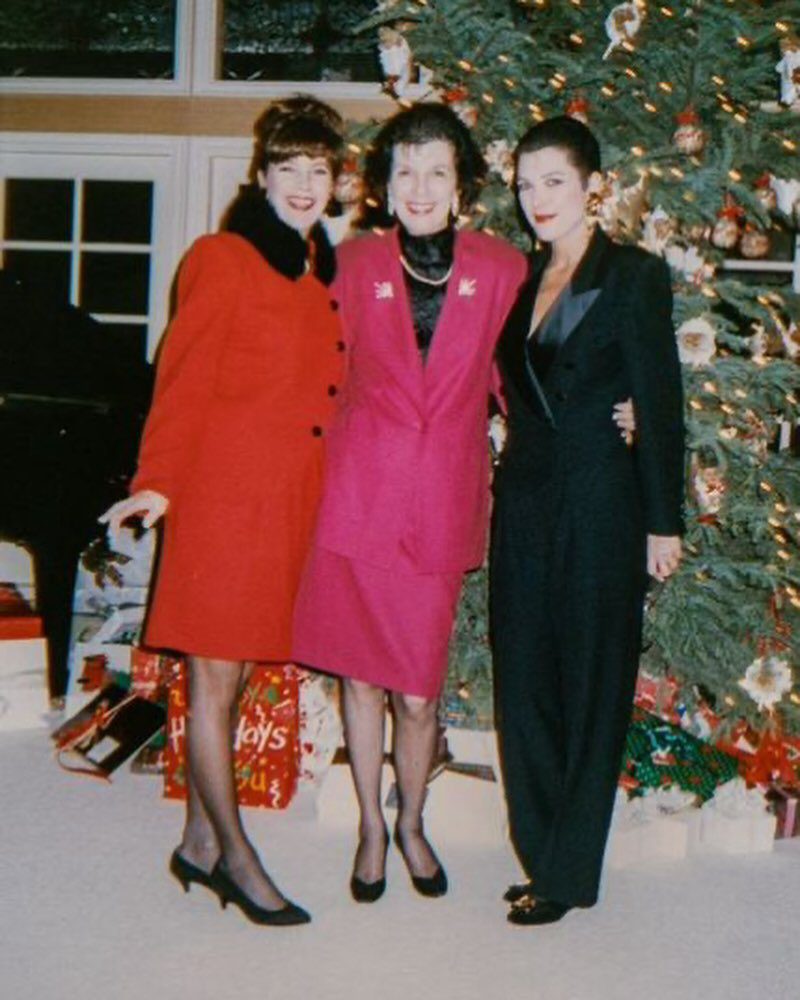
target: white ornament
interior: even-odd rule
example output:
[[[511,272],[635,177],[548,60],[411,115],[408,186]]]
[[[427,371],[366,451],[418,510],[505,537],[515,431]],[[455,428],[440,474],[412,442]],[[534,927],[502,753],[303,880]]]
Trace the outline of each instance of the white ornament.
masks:
[[[687,282],[698,285],[705,283],[713,278],[715,271],[715,266],[703,258],[696,247],[692,246],[685,248],[674,244],[667,247],[664,255],[666,260],[672,269],[681,273]]]
[[[788,326],[776,315],[773,312],[772,317],[781,338],[787,357],[793,360],[797,358],[800,353],[800,331],[797,325],[794,321],[790,321]]]
[[[605,30],[611,42],[603,54],[604,61],[620,44],[633,38],[641,28],[642,15],[638,2],[626,2],[617,5],[610,12],[605,21]]]
[[[754,324],[754,333],[747,339],[748,347],[754,360],[761,361],[765,359],[769,345],[769,340],[765,329],[762,324]]]
[[[792,687],[792,674],[788,661],[775,656],[759,657],[750,664],[739,684],[756,703],[760,709],[771,709]]]
[[[514,172],[512,151],[509,143],[504,138],[490,142],[483,155],[490,170],[500,176],[505,184],[511,184]]]
[[[675,230],[675,223],[663,208],[659,205],[646,215],[643,231],[643,244],[645,249],[654,254],[662,255]]]
[[[800,199],[800,180],[794,179],[784,179],[772,177],[770,184],[776,195],[778,209],[784,214],[788,216],[792,215]]]
[[[791,106],[800,100],[800,40],[793,36],[783,40],[781,44],[782,59],[776,64],[775,69],[780,75],[781,103]]]
[[[383,27],[378,31],[379,45],[379,59],[384,76],[394,93],[398,96],[402,96],[410,84],[412,71],[412,54],[410,46],[404,36],[393,28]]]
[[[681,363],[695,367],[701,367],[708,364],[716,353],[716,332],[714,326],[707,320],[701,317],[686,320],[676,331],[679,356]]]

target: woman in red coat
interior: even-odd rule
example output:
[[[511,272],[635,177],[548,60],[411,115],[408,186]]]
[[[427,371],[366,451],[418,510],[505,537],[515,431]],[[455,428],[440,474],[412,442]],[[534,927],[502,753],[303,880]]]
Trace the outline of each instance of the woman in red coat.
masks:
[[[145,637],[147,644],[186,654],[189,682],[188,757],[189,789],[185,830],[169,867],[185,888],[195,881],[238,905],[250,919],[266,925],[308,922],[308,913],[286,900],[267,875],[244,832],[237,805],[232,763],[231,723],[238,696],[255,661],[286,662],[290,657],[292,607],[319,500],[325,430],[333,414],[345,354],[335,304],[327,290],[335,271],[334,255],[318,220],[329,202],[342,148],[340,117],[314,98],[298,97],[272,104],[257,123],[252,183],[242,189],[228,216],[225,231],[197,240],[179,272],[177,311],[165,339],[131,496],[103,515],[112,533],[129,516],[140,515],[148,529],[164,514],[164,540]]]

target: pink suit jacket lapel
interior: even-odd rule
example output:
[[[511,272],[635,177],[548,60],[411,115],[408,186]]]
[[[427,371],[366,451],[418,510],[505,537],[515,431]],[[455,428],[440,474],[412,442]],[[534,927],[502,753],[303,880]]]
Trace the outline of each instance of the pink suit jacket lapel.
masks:
[[[400,260],[399,236],[395,228],[390,232],[379,268],[380,278],[375,284],[375,299],[384,296],[391,299],[392,305],[384,301],[387,326],[382,335],[390,337],[396,346],[398,363],[398,378],[416,401],[422,411],[425,406],[426,386],[436,379],[436,373],[453,349],[472,329],[472,313],[469,306],[474,296],[480,295],[480,262],[457,233],[454,252],[454,265],[426,364],[422,362],[418,351],[409,298],[406,289],[404,272]]]

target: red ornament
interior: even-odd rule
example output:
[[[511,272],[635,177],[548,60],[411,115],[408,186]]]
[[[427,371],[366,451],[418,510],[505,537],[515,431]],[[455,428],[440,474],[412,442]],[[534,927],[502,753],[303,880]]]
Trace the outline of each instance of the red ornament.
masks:
[[[465,101],[469,95],[467,88],[463,86],[458,86],[444,92],[441,99],[447,104],[452,104]]]
[[[589,102],[584,96],[580,95],[570,100],[567,105],[565,111],[566,115],[588,125],[589,115]]]

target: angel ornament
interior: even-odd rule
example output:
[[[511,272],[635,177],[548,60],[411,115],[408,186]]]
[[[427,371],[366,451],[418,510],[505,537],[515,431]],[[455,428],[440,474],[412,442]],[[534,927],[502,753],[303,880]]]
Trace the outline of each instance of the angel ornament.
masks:
[[[642,24],[643,16],[640,4],[637,0],[630,0],[630,2],[620,3],[612,9],[605,20],[605,29],[610,41],[603,55],[603,60],[607,59],[615,49],[627,41],[631,40],[638,32]]]
[[[775,67],[776,72],[780,73],[781,94],[780,99],[782,103],[788,106],[793,106],[800,103],[800,38],[796,35],[792,34],[781,40],[780,47],[782,57]]]
[[[395,97],[402,97],[411,82],[412,70],[412,54],[410,46],[404,36],[398,31],[392,28],[384,26],[378,32],[380,64],[389,90]]]

